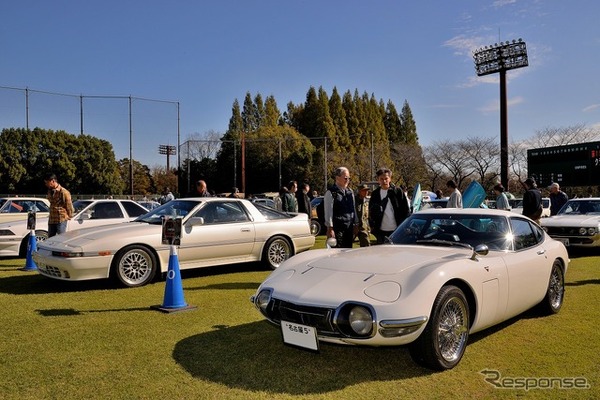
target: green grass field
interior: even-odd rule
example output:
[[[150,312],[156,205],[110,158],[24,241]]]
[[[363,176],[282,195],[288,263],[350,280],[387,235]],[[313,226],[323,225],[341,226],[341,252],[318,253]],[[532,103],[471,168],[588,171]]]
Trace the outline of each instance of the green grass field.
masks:
[[[269,272],[255,263],[182,272],[185,301],[198,309],[169,314],[150,309],[163,301],[165,282],[158,282],[141,288],[123,289],[107,281],[81,282],[62,282],[46,279],[33,272],[18,271],[26,264],[24,259],[0,260],[1,347],[0,354],[0,399],[314,399],[515,399],[596,399],[600,397],[600,306],[600,253],[572,256],[567,278],[566,300],[560,314],[539,318],[535,312],[528,312],[499,326],[471,336],[464,358],[455,369],[436,374],[413,364],[406,348],[367,348],[321,344],[321,353],[312,353],[283,345],[277,328],[265,321],[248,300]],[[523,384],[547,386],[549,378],[557,378],[556,382],[573,385],[575,378],[588,385],[587,389],[523,389]],[[492,380],[493,374],[509,388],[497,388],[485,379]],[[324,246],[321,237],[317,246]]]

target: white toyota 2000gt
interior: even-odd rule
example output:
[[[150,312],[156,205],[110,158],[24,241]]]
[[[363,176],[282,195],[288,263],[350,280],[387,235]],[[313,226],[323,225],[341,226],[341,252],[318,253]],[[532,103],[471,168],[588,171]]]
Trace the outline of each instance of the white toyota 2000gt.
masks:
[[[389,238],[390,244],[362,248],[313,250],[287,260],[262,283],[251,300],[266,318],[280,327],[284,343],[319,351],[319,341],[344,344],[377,346],[394,345],[408,345],[412,357],[417,363],[436,370],[450,369],[457,365],[463,354],[470,334],[502,322],[535,306],[549,314],[557,313],[563,304],[564,280],[569,261],[567,251],[563,244],[550,238],[542,229],[528,218],[506,211],[479,209],[429,209],[414,214],[405,220]]]
[[[247,200],[224,198],[189,198],[173,200],[128,223],[79,230],[58,235],[38,244],[38,251],[33,254],[39,272],[44,276],[64,280],[83,280],[115,277],[125,286],[140,286],[149,283],[157,274],[167,271],[171,246],[162,242],[162,217],[182,218],[181,242],[177,249],[180,269],[186,269],[254,261],[263,261],[272,268],[278,267],[280,263],[294,254],[308,249],[314,245],[315,239],[311,233],[307,214],[289,215],[265,206],[256,205]]]

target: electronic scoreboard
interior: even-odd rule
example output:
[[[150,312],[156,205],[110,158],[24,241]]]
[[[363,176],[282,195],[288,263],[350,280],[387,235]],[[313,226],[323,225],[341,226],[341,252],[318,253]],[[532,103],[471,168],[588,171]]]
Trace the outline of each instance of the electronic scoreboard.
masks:
[[[527,150],[528,175],[536,180],[538,187],[544,187],[548,186],[553,182],[558,183],[561,187],[590,186],[595,186],[600,185],[600,142],[591,142],[576,144]]]

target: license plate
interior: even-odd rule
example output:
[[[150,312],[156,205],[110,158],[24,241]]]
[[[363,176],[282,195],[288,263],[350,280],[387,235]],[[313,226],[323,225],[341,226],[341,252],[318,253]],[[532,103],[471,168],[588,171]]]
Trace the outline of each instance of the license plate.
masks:
[[[281,327],[284,343],[308,349],[315,351],[319,351],[316,328],[286,321],[281,321]]]
[[[568,247],[570,245],[569,243],[569,239],[567,238],[558,238],[558,240],[564,244],[564,246]]]

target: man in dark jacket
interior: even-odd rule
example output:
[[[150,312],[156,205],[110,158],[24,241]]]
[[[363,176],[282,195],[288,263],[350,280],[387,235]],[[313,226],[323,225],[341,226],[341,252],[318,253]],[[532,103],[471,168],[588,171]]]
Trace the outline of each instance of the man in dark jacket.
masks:
[[[311,201],[309,197],[310,187],[309,183],[303,183],[300,188],[300,190],[297,190],[296,193],[298,208],[298,213],[304,213],[308,214],[310,220],[311,216]]]
[[[379,187],[373,191],[369,202],[369,215],[371,230],[377,240],[377,244],[383,244],[386,237],[390,235],[408,216],[410,212],[407,199],[403,190],[391,184],[392,172],[386,168],[380,168],[376,174]]]
[[[527,178],[524,184],[526,190],[523,196],[523,215],[527,216],[539,224],[542,212],[542,198],[540,190],[537,187],[535,180],[531,178]]]
[[[335,184],[330,187],[325,194],[324,199],[324,223],[327,228],[326,238],[335,238],[337,243],[335,247],[344,248],[352,248],[354,237],[358,229],[358,221],[355,208],[354,192],[348,186],[350,179],[349,170],[345,167],[338,167],[335,172]]]

